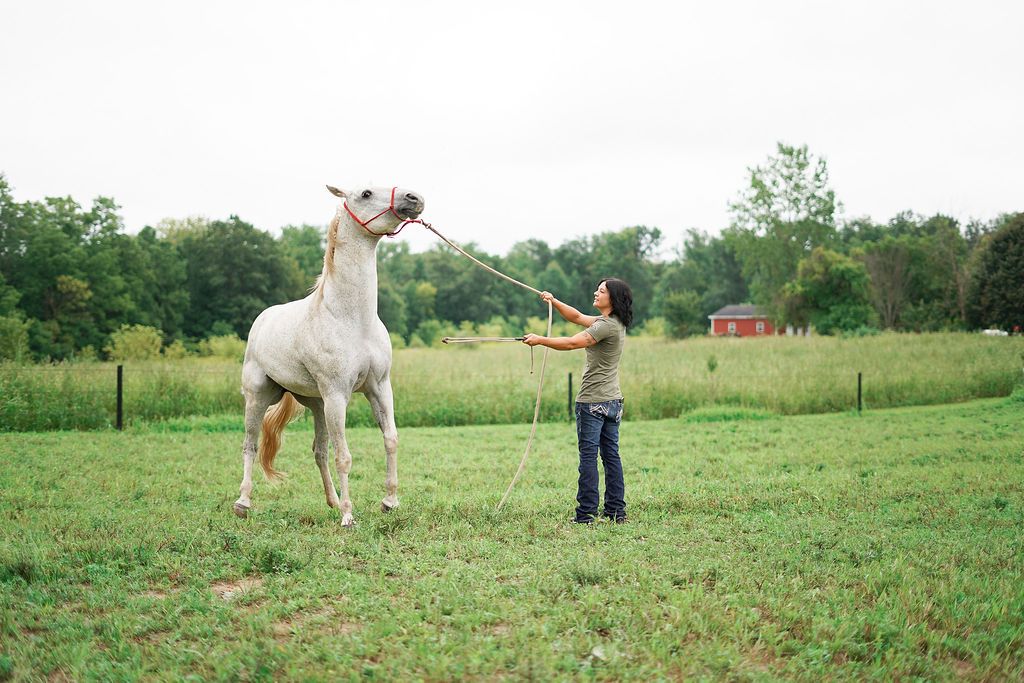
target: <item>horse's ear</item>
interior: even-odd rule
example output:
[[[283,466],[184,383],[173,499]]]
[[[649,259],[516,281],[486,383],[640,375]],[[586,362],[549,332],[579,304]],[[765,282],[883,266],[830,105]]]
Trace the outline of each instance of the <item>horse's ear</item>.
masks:
[[[343,198],[347,198],[347,193],[343,190],[334,187],[327,184],[327,189],[334,195]]]

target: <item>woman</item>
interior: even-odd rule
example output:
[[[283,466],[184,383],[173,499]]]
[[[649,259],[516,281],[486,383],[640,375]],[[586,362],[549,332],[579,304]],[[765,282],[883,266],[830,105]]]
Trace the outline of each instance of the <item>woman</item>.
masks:
[[[594,306],[601,316],[586,315],[553,297],[549,292],[542,292],[541,299],[552,304],[564,320],[588,328],[572,337],[548,337],[527,333],[523,343],[532,346],[540,345],[559,350],[586,349],[587,359],[575,406],[579,454],[579,475],[575,523],[590,524],[598,517],[599,485],[597,457],[600,452],[606,479],[603,516],[620,523],[627,521],[623,473],[618,447],[618,433],[623,411],[623,397],[619,386],[618,369],[627,329],[632,322],[632,292],[623,280],[609,278],[601,281],[594,294]]]

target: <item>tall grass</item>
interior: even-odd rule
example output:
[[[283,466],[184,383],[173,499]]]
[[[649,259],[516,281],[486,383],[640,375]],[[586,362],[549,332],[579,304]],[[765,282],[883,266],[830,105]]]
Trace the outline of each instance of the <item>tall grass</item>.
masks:
[[[705,338],[679,341],[630,337],[622,360],[621,379],[629,419],[664,419],[710,405],[763,409],[784,415],[843,411],[856,408],[857,373],[862,371],[865,408],[944,403],[1008,395],[1023,381],[1024,337],[994,338],[958,333],[917,335],[890,334],[857,338]],[[398,426],[432,426],[530,422],[543,350],[536,349],[532,376],[530,350],[520,344],[404,349],[395,352],[393,375]],[[114,364],[81,364],[44,367],[7,365],[0,368],[0,431],[104,428],[114,424],[116,373]],[[211,359],[189,359],[176,361],[125,363],[125,418],[130,421],[147,421],[196,415],[241,414],[243,404],[239,389],[239,364]],[[573,373],[574,389],[578,388],[584,353],[553,352],[549,353],[541,418],[547,422],[569,419],[568,374]],[[349,409],[348,423],[356,427],[374,424],[367,402],[356,396]]]

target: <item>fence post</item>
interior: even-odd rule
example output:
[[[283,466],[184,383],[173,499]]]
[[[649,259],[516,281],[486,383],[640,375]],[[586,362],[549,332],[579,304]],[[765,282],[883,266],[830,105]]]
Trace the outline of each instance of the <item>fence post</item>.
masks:
[[[858,414],[860,414],[862,410],[862,372],[858,371],[857,376],[857,406]]]
[[[123,365],[119,364],[117,367],[117,380],[116,415],[116,427],[119,431],[123,430]]]
[[[573,400],[573,387],[572,374],[570,371],[568,374],[568,412],[570,420],[574,419]]]

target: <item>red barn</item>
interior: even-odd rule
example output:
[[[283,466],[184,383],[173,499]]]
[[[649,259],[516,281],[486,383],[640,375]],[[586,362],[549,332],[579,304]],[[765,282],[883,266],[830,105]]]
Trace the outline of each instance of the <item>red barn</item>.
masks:
[[[775,330],[769,317],[754,305],[728,305],[708,316],[711,322],[710,334],[714,336],[728,335],[733,336],[758,336],[775,334]]]

